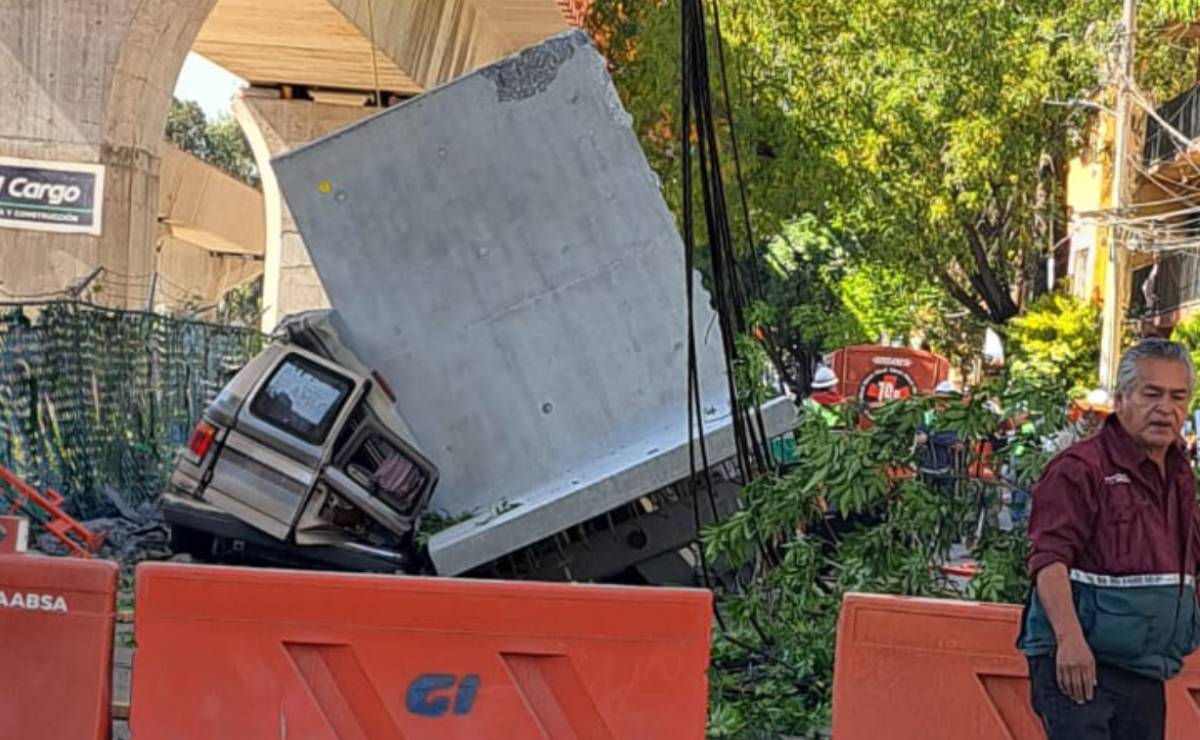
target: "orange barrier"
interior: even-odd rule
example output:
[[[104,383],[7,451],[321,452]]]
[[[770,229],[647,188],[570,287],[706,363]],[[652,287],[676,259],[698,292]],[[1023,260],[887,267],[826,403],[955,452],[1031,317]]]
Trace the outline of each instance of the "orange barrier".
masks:
[[[853,594],[844,599],[838,630],[833,703],[833,736],[839,740],[930,740],[968,738],[975,740],[1043,740],[1045,735],[1031,707],[1026,659],[1014,647],[1021,611],[1019,606]],[[1200,736],[1200,658],[1193,654],[1181,675],[1167,685],[1168,740],[1192,740]]]
[[[132,737],[186,739],[291,737],[384,740],[432,738],[703,738],[705,727],[711,595],[706,591],[276,571],[147,563],[138,567],[131,725]]]
[[[0,554],[17,554],[26,552],[27,548],[29,524],[26,518],[14,516],[0,516]]]
[[[4,688],[0,693],[0,737],[57,740],[108,739],[111,729],[110,715],[112,642],[118,567],[112,562],[23,555],[0,555],[0,657],[4,670]]]

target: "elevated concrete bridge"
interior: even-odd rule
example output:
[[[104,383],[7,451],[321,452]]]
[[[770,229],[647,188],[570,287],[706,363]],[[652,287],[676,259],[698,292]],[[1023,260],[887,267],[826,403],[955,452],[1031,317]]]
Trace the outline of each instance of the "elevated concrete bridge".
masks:
[[[8,0],[0,7],[0,178],[7,171],[87,183],[80,203],[7,202],[0,190],[0,298],[58,296],[99,267],[127,276],[148,276],[160,267],[157,249],[168,239],[198,245],[181,234],[215,233],[209,226],[181,223],[159,200],[166,153],[162,135],[174,85],[187,52],[195,50],[253,85],[234,110],[250,140],[263,175],[266,326],[284,313],[324,302],[323,291],[274,183],[269,158],[372,113],[377,96],[385,105],[429,89],[577,23],[583,10],[580,0]],[[198,247],[215,254],[254,252],[252,244],[221,252],[207,236]],[[131,290],[113,302],[140,305],[146,298]]]

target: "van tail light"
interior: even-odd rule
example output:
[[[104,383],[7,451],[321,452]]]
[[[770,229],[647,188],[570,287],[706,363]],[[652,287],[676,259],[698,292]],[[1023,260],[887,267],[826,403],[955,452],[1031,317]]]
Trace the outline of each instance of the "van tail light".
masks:
[[[196,456],[197,461],[203,460],[213,443],[217,430],[213,425],[205,421],[200,421],[193,432],[188,443],[188,448],[191,453]]]

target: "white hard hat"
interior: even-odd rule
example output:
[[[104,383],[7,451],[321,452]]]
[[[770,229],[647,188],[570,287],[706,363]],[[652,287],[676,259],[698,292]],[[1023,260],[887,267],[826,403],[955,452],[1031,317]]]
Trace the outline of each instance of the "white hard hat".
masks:
[[[822,390],[832,388],[838,384],[838,378],[834,372],[829,368],[825,366],[819,366],[815,373],[811,385],[812,389]]]
[[[1086,396],[1086,401],[1089,406],[1108,406],[1110,400],[1107,391],[1098,387],[1088,392]]]
[[[957,396],[962,394],[960,390],[951,380],[943,380],[937,384],[934,390],[934,396]]]

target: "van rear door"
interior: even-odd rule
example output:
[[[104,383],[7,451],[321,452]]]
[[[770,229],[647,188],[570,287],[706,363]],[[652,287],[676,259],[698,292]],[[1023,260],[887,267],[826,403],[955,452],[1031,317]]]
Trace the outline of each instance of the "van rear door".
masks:
[[[283,353],[264,375],[238,413],[236,423],[228,433],[203,499],[281,540],[286,540],[314,485],[320,468],[329,460],[332,447],[351,410],[365,391],[367,380],[298,347]]]

